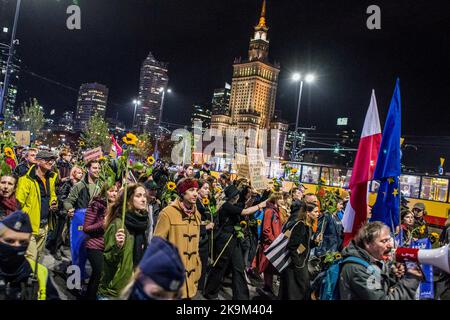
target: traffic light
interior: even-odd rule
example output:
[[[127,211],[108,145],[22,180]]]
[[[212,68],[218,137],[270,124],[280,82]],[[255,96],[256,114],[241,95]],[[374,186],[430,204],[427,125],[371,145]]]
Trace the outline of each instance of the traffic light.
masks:
[[[336,143],[334,146],[334,153],[339,153],[341,149],[341,145],[340,147],[339,143]]]

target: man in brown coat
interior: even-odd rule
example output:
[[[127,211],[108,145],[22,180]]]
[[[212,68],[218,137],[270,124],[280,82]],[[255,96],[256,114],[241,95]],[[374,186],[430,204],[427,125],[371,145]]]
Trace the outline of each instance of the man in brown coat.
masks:
[[[177,184],[177,190],[179,197],[161,211],[155,230],[153,235],[161,237],[167,240],[177,247],[184,265],[186,274],[185,283],[182,289],[182,299],[191,299],[197,294],[197,284],[201,274],[201,263],[198,251],[199,249],[199,238],[201,221],[201,217],[195,205],[198,193],[198,184],[196,180],[191,178],[183,178]]]

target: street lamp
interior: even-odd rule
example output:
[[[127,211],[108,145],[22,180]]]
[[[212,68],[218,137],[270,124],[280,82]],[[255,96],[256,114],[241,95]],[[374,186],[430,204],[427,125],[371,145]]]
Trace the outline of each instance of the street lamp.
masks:
[[[137,106],[141,104],[141,101],[136,99],[133,100],[134,108],[133,124],[132,126],[134,130],[135,123],[135,119],[136,115]]]
[[[299,82],[299,95],[298,100],[297,111],[295,127],[295,134],[294,143],[292,147],[291,154],[291,161],[294,161],[296,157],[297,141],[297,133],[299,125],[299,115],[300,111],[301,101],[303,86],[303,82],[311,83],[315,81],[315,75],[310,73],[306,75],[304,79],[303,79],[301,74],[297,72],[292,75],[292,80],[295,82]]]
[[[163,112],[164,103],[165,97],[165,92],[170,93],[173,91],[169,88],[160,87],[159,92],[163,94],[162,95],[160,108],[159,123],[156,132],[155,151],[154,150],[155,156],[156,160],[157,159],[159,158],[158,151],[158,146],[159,132],[159,128],[161,124]]]

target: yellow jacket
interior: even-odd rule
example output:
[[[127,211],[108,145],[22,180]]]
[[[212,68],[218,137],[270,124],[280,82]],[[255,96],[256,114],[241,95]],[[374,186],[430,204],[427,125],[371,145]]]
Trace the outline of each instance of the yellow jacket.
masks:
[[[33,233],[37,235],[39,231],[40,223],[41,219],[40,215],[41,211],[41,197],[40,188],[35,176],[35,166],[33,165],[25,175],[19,178],[16,193],[16,198],[19,202],[21,206],[21,210],[29,215],[32,227]],[[55,190],[55,185],[57,177],[57,173],[51,172],[49,177],[50,197],[49,207],[53,201],[57,202],[57,198]]]

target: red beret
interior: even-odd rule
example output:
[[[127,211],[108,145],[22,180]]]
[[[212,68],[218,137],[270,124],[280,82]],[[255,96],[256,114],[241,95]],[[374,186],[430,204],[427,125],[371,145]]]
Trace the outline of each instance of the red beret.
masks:
[[[188,178],[183,178],[185,179],[181,179],[177,184],[177,191],[179,195],[183,194],[184,193],[188,190],[192,188],[197,188],[198,190],[198,183],[196,179]]]

